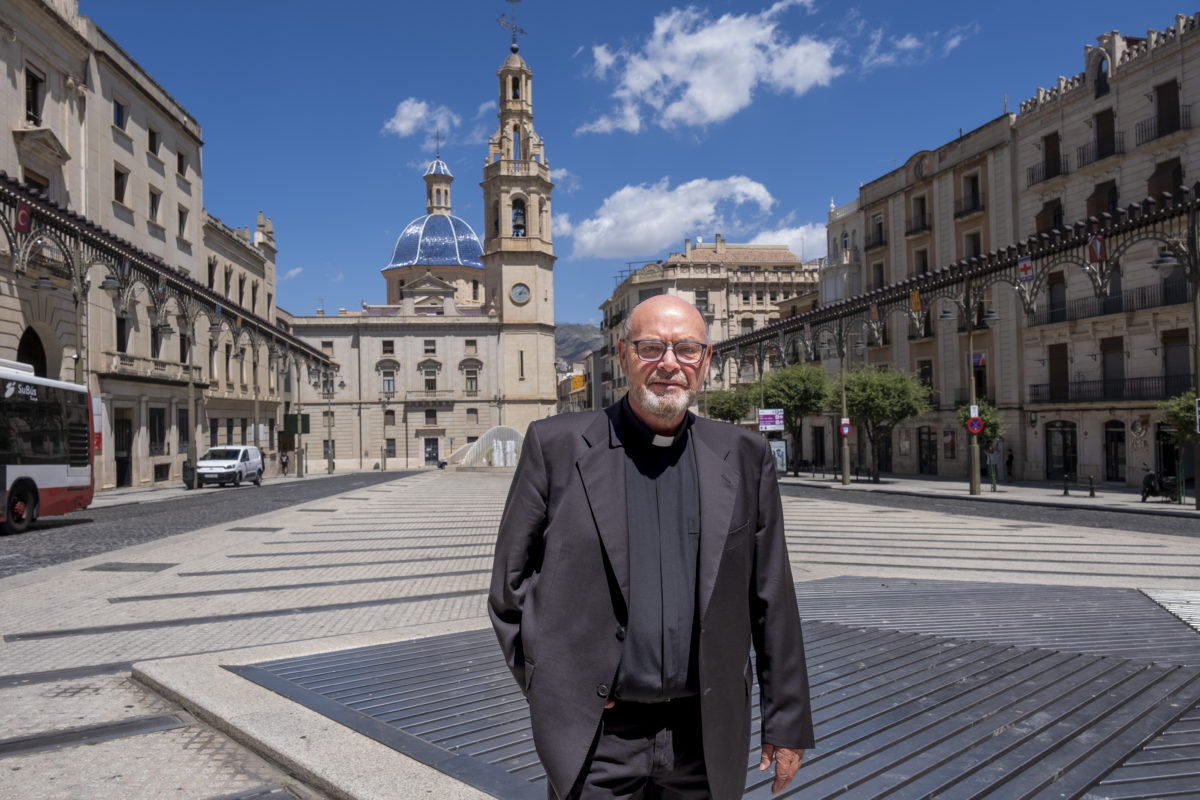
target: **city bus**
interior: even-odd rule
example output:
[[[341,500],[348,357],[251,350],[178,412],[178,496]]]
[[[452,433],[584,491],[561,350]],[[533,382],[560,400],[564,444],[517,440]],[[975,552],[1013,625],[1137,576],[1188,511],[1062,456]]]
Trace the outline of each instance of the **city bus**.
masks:
[[[22,533],[40,517],[62,514],[87,507],[93,499],[92,420],[90,396],[85,386],[35,376],[32,366],[0,358],[0,486],[3,490],[0,530],[9,534]]]

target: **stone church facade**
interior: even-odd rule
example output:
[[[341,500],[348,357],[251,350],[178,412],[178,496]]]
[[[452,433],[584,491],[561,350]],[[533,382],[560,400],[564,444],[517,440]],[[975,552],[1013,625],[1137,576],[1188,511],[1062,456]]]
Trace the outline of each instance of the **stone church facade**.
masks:
[[[490,140],[482,184],[485,213],[482,242],[469,224],[451,213],[453,174],[438,154],[424,175],[426,212],[405,227],[383,272],[386,303],[287,320],[290,330],[337,365],[325,376],[301,388],[303,404],[310,416],[308,468],[403,468],[439,464],[496,426],[508,426],[523,434],[529,422],[555,413],[553,251],[550,223],[551,181],[543,143],[532,125],[532,72],[514,47],[499,71],[499,123]]]

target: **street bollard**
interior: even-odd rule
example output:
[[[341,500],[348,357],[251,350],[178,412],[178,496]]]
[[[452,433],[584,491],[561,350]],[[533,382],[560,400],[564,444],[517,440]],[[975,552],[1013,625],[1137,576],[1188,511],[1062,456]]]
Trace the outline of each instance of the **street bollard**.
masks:
[[[1068,474],[1064,472],[1063,481],[1063,496],[1069,496],[1068,478],[1069,478]]]
[[[1088,476],[1089,484],[1089,498],[1095,498],[1094,476],[1090,475]]]

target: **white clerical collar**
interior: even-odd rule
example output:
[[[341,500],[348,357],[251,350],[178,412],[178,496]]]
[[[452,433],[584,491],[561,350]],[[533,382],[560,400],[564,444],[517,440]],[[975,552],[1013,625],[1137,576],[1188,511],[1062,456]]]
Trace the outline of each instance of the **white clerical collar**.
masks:
[[[675,442],[677,437],[673,436],[666,436],[655,434],[652,440],[652,445],[659,447],[671,447]]]

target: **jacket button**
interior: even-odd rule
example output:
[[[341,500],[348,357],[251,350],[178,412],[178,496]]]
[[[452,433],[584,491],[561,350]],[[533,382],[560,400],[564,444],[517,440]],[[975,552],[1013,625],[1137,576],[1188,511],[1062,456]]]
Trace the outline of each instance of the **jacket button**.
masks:
[[[603,697],[608,697],[609,693],[609,687],[605,684],[598,684],[596,687],[596,692],[598,696]]]
[[[623,627],[618,627],[615,636],[618,641],[624,641],[626,637],[626,629]]]

